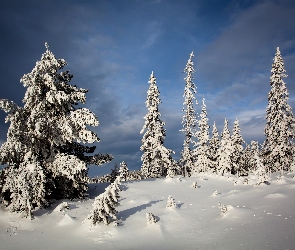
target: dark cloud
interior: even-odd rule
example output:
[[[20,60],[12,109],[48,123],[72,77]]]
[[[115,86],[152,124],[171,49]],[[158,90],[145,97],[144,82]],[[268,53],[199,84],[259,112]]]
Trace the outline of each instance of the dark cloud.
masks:
[[[149,76],[154,70],[161,95],[162,103],[159,108],[167,131],[165,146],[176,151],[175,159],[179,157],[184,138],[181,129],[184,81],[183,69],[192,50],[195,54],[195,81],[198,93],[197,98],[199,102],[205,96],[210,126],[215,120],[219,131],[223,130],[224,117],[228,118],[231,128],[236,117],[240,120],[243,135],[246,140],[263,140],[263,131],[264,123],[263,112],[267,104],[267,94],[270,88],[269,83],[270,70],[276,47],[280,47],[285,64],[288,76],[285,80],[290,94],[290,103],[295,109],[295,90],[293,69],[295,65],[295,1],[216,1],[165,1],[144,1],[140,0],[128,1],[91,1],[67,0],[55,1],[35,0],[21,1],[16,0],[1,2],[0,15],[0,61],[1,89],[0,98],[10,99],[20,105],[26,90],[19,81],[23,75],[30,72],[45,51],[44,43],[48,41],[51,51],[59,58],[63,58],[69,63],[65,70],[70,70],[74,77],[71,83],[89,90],[85,107],[93,111],[98,117],[100,124],[95,130],[102,141],[97,144],[97,151],[110,153],[115,156],[114,162],[120,163],[123,159],[133,168],[139,169],[141,153],[139,149],[142,137],[139,133],[144,123],[143,117],[147,111],[145,104]],[[5,140],[8,126],[4,121],[5,113],[0,111],[0,142]],[[198,114],[201,108],[200,104],[195,107]],[[115,163],[110,163],[105,169]],[[98,170],[90,170],[94,173]]]

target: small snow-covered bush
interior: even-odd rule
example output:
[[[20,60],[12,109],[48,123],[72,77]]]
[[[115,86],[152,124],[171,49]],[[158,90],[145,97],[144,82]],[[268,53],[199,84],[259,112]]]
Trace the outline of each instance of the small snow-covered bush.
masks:
[[[177,208],[176,202],[175,201],[173,197],[171,196],[173,195],[169,195],[167,201],[166,209],[167,208]]]
[[[146,213],[146,217],[147,221],[148,224],[152,224],[157,223],[158,220],[157,219],[152,213]]]
[[[219,191],[215,190],[212,194],[212,196],[216,196],[221,194],[217,192]]]
[[[193,182],[192,187],[194,188],[198,188],[198,186],[197,182]]]
[[[219,201],[218,206],[221,210],[221,215],[225,214],[228,210],[227,206],[222,204],[221,204]]]

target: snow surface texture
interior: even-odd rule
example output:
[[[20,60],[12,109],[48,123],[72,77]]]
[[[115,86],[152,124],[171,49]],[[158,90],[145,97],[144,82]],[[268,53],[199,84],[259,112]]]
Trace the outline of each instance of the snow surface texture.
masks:
[[[197,177],[183,178],[163,178],[129,182],[123,182],[119,201],[121,205],[117,207],[119,224],[118,226],[99,224],[93,227],[90,221],[83,223],[92,208],[94,198],[104,192],[109,183],[90,184],[89,193],[91,198],[81,201],[74,201],[64,200],[54,204],[51,208],[37,211],[34,220],[22,218],[17,214],[13,214],[0,209],[0,235],[1,249],[220,249],[294,249],[295,213],[294,207],[295,193],[295,178],[289,175],[277,179],[277,174],[273,174],[269,185],[245,185],[239,184],[233,185],[233,178],[211,175],[207,175],[206,179]],[[174,198],[178,209],[166,209],[167,198],[170,194]],[[155,214],[157,220],[156,224],[148,224],[145,215],[149,213]],[[197,182],[200,188],[192,188],[192,182]],[[219,195],[212,197],[213,190],[218,190]]]

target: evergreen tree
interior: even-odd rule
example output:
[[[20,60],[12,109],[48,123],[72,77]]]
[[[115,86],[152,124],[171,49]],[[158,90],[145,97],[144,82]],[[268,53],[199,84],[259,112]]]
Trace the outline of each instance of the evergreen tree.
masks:
[[[205,102],[205,101],[204,97],[202,101],[203,102],[202,106],[202,110],[200,116],[200,120],[198,121],[198,125],[199,129],[196,134],[197,136],[198,141],[196,144],[196,148],[194,151],[195,158],[197,159],[192,170],[192,175],[196,175],[201,172],[204,173],[208,170],[209,160],[208,153],[209,155],[209,149],[208,145],[209,137],[209,133],[208,129],[209,129],[207,114]]]
[[[233,151],[232,144],[232,142],[229,129],[228,128],[228,121],[229,120],[225,119],[223,133],[222,131],[220,147],[218,151],[220,158],[218,167],[217,172],[220,175],[227,175],[231,173],[231,170],[233,165],[231,159],[231,155]]]
[[[23,196],[23,205],[27,201],[28,216],[34,208],[39,208],[47,205],[50,199],[83,197],[87,189],[88,178],[87,174],[88,170],[86,164],[92,164],[106,162],[113,158],[109,155],[98,154],[94,156],[85,156],[84,153],[94,152],[94,147],[87,147],[79,143],[92,143],[99,140],[96,134],[87,128],[90,126],[98,126],[97,117],[88,109],[74,107],[80,103],[85,103],[87,90],[70,85],[72,75],[67,71],[58,73],[67,63],[62,59],[56,59],[46,43],[46,51],[31,72],[22,77],[21,81],[27,89],[23,100],[24,107],[19,106],[7,100],[0,100],[0,107],[7,113],[6,122],[11,122],[7,135],[7,141],[0,147],[0,163],[6,166],[1,175],[1,182],[3,187],[1,191],[1,200],[12,211],[22,211],[24,206],[20,205],[17,197]]]
[[[129,170],[126,163],[125,162],[124,160],[121,164],[120,162],[119,174],[121,181],[126,181],[128,180]]]
[[[254,172],[257,178],[257,182],[256,185],[261,185],[259,184],[265,183],[269,181],[269,177],[268,177],[266,169],[263,163],[261,158],[260,158],[258,150],[254,153],[254,157],[256,168],[255,172]]]
[[[117,216],[117,212],[116,208],[119,204],[119,200],[120,196],[119,193],[121,190],[119,184],[120,186],[120,177],[118,176],[115,181],[108,186],[105,190],[105,192],[96,197],[89,215],[88,215],[87,219],[91,221],[93,225],[95,225],[101,222],[102,222],[106,225],[110,224],[112,220],[114,221],[115,225],[118,225]]]
[[[209,172],[217,172],[218,167],[219,163],[219,153],[220,141],[218,131],[215,123],[214,121],[212,132],[212,136],[210,140],[209,141],[209,151],[208,155],[209,161]]]
[[[166,176],[168,166],[173,164],[173,160],[170,154],[174,153],[172,150],[168,149],[164,146],[164,140],[166,135],[166,131],[163,127],[165,124],[160,118],[161,115],[158,109],[158,107],[161,102],[159,97],[160,93],[156,85],[156,79],[153,72],[152,73],[149,79],[150,86],[148,90],[147,95],[146,107],[148,108],[148,112],[145,117],[145,123],[140,133],[142,133],[146,130],[142,140],[142,145],[139,150],[144,151],[141,159],[143,163],[141,169],[142,174],[147,178],[159,177]]]
[[[110,182],[112,183],[116,180],[117,176],[121,175],[120,174],[119,172],[119,168],[116,162],[114,166],[114,167],[111,171],[110,178]]]
[[[295,127],[295,122],[291,107],[287,102],[288,100],[288,92],[283,78],[287,76],[285,73],[284,64],[279,48],[277,48],[273,63],[272,65],[270,81],[271,89],[268,95],[268,105],[266,109],[266,119],[265,134],[266,138],[264,144],[265,162],[273,171],[284,170],[289,170],[293,160],[294,150],[294,143],[293,143]]]
[[[186,83],[183,96],[184,98],[183,109],[184,113],[182,120],[183,129],[179,131],[181,131],[184,133],[185,137],[183,145],[183,149],[181,153],[180,163],[183,170],[183,176],[189,176],[192,167],[195,161],[193,153],[191,146],[195,144],[195,141],[197,120],[194,108],[194,102],[195,98],[194,94],[196,94],[196,87],[193,81],[193,73],[195,73],[193,66],[194,65],[192,59],[194,55],[192,52],[184,70],[187,75],[184,79]],[[198,104],[197,99],[195,104]]]
[[[236,119],[234,123],[234,125],[231,138],[232,142],[233,150],[231,157],[232,165],[231,173],[235,175],[242,167],[241,162],[242,162],[241,159],[243,151],[243,145],[245,142],[240,134],[241,130],[240,128],[238,119]]]
[[[241,166],[239,170],[238,171],[238,177],[241,176],[248,176],[249,172],[250,161],[251,157],[251,146],[248,144],[246,144],[245,148],[241,156]]]

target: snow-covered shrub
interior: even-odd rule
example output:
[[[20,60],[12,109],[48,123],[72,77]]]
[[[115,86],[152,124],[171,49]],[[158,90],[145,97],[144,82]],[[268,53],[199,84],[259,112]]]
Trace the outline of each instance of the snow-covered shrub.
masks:
[[[144,152],[141,158],[142,162],[141,173],[147,178],[161,177],[166,176],[167,169],[170,165],[174,163],[174,162],[170,154],[174,154],[174,151],[168,149],[164,146],[164,142],[166,134],[166,131],[163,126],[166,124],[160,119],[161,114],[158,109],[158,107],[161,102],[159,97],[160,93],[156,84],[156,79],[153,72],[152,73],[149,79],[150,85],[147,94],[146,107],[148,108],[148,112],[145,116],[145,123],[140,133],[144,133],[142,140],[142,145],[139,149]]]
[[[228,211],[228,207],[227,206],[222,204],[220,202],[218,203],[218,207],[219,207],[221,211],[221,215],[223,215]]]
[[[175,201],[173,197],[171,196],[173,195],[169,195],[167,201],[166,208],[177,208],[176,202]]]
[[[198,186],[197,182],[193,182],[192,187],[194,188],[198,188]]]
[[[147,221],[148,224],[152,224],[157,223],[158,220],[157,219],[152,213],[146,213],[146,217]]]
[[[220,194],[216,189],[212,194],[212,196],[215,196],[220,195]]]
[[[33,218],[33,212],[35,208],[47,207],[49,203],[46,199],[46,177],[39,163],[35,161],[27,161],[20,164],[18,168],[10,166],[6,167],[3,171],[5,176],[5,181],[3,185],[2,190],[3,204],[12,212],[16,212],[20,213],[25,217]]]
[[[197,105],[198,103],[194,95],[196,92],[196,87],[193,81],[194,79],[192,74],[196,72],[193,67],[194,64],[192,60],[194,56],[193,52],[192,52],[184,70],[187,75],[184,79],[186,83],[185,85],[183,97],[184,97],[183,109],[184,113],[182,120],[182,124],[183,128],[179,131],[183,132],[185,137],[183,145],[183,149],[181,153],[181,157],[179,162],[181,167],[183,171],[183,176],[191,176],[191,168],[194,164],[195,160],[191,147],[195,145],[196,129],[197,123],[197,119],[196,114],[194,108],[194,101]]]
[[[120,177],[117,177],[115,181],[108,186],[105,190],[105,192],[96,197],[89,215],[88,215],[87,219],[91,221],[93,225],[95,225],[102,222],[106,225],[110,224],[112,220],[117,224],[117,213],[118,213],[115,207],[119,205],[119,197],[120,199],[119,193],[121,190],[119,186],[120,184]]]

